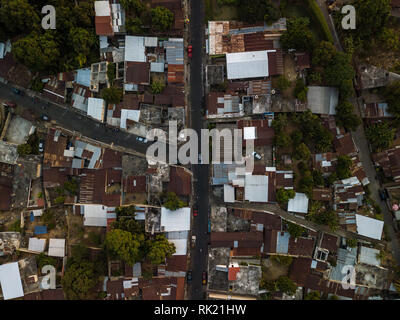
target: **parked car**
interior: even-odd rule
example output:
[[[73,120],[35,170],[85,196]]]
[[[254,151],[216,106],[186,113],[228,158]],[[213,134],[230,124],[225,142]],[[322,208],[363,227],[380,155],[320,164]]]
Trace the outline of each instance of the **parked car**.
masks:
[[[207,272],[205,271],[203,271],[202,276],[202,284],[205,285],[207,284]]]
[[[187,49],[188,51],[188,57],[191,58],[192,56],[192,45],[189,45]]]
[[[22,94],[21,90],[20,90],[16,88],[12,88],[12,90],[15,94],[22,95]]]
[[[114,127],[113,132],[119,132],[120,131],[119,128],[115,128]]]
[[[198,209],[199,208],[195,207],[193,209],[193,215],[195,218],[198,214]]]
[[[16,106],[16,104],[10,101],[6,101],[8,102],[4,102],[3,105],[3,106],[13,108],[17,107]]]
[[[256,152],[255,151],[251,154],[258,160],[261,160],[262,158],[262,156]]]
[[[379,190],[379,195],[382,201],[383,199],[383,201],[386,200],[386,195],[384,191],[383,190]]]
[[[136,140],[143,143],[147,143],[147,139],[142,137],[137,137]]]
[[[45,141],[41,140],[39,141],[39,145],[38,149],[39,147],[39,152],[42,153],[43,153],[44,149],[44,142]]]
[[[191,243],[191,247],[194,248],[196,243],[196,236],[194,235],[192,235]]]
[[[190,269],[187,273],[187,281],[188,283],[192,281],[192,272]]]
[[[49,117],[47,115],[43,114],[41,115],[41,119],[45,121],[49,121]]]

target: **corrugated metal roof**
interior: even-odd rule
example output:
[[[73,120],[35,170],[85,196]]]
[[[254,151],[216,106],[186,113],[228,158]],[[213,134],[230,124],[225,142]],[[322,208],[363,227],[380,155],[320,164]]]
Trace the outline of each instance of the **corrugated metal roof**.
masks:
[[[286,254],[288,253],[289,245],[290,234],[287,232],[279,232],[277,233],[276,246],[276,253]]]
[[[144,37],[132,36],[126,36],[125,39],[125,61],[140,62],[146,62],[145,48],[144,41]]]
[[[243,52],[235,53],[226,53],[227,69],[227,79],[243,79],[250,78],[267,77],[269,76],[268,57],[268,50],[262,51]]]
[[[376,249],[367,247],[361,246],[359,257],[359,262],[374,266],[380,266],[381,264],[380,260],[377,257],[380,251]]]
[[[164,41],[163,45],[166,50],[166,60],[168,64],[183,64],[184,58],[184,46],[183,41],[171,41],[171,39],[168,41]]]
[[[150,65],[151,69],[149,70],[152,72],[156,72],[163,73],[165,70],[165,64],[162,62],[152,62]]]
[[[303,213],[307,213],[308,211],[308,204],[309,200],[306,194],[302,193],[296,193],[295,196],[295,198],[289,200],[288,205],[288,211],[290,212]]]

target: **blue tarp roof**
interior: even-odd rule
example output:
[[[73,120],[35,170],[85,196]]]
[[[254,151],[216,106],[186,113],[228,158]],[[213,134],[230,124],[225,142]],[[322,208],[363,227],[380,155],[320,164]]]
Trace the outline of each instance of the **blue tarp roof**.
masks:
[[[34,234],[46,234],[47,232],[47,226],[35,226],[34,230]]]
[[[87,87],[90,87],[90,74],[91,72],[89,68],[85,68],[87,69],[81,69],[77,70],[76,79],[76,83],[80,84]]]

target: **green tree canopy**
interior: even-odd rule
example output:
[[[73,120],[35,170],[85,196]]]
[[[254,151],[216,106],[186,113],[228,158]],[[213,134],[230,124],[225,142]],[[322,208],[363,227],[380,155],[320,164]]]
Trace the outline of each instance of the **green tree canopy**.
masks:
[[[373,149],[378,152],[383,150],[389,147],[393,141],[395,137],[395,129],[390,127],[388,123],[384,122],[380,122],[382,123],[377,123],[370,126],[366,129],[366,136],[371,144]]]
[[[307,160],[311,157],[311,153],[309,149],[306,144],[302,143],[300,143],[300,144],[296,146],[295,151],[293,157],[298,160]]]
[[[289,295],[294,295],[297,289],[297,285],[291,280],[288,277],[284,276],[280,276],[276,282],[276,287],[277,285],[278,290]]]
[[[117,257],[129,264],[132,265],[139,260],[140,256],[140,249],[141,243],[144,239],[144,235],[132,235],[130,232],[118,229],[113,229],[107,233],[105,241],[105,246],[109,252],[112,256]]]
[[[264,21],[268,23],[271,23],[279,19],[280,15],[279,10],[272,4],[270,0],[238,0],[238,9],[239,19],[244,22],[253,23],[260,22]]]
[[[291,236],[291,237],[296,238],[300,237],[305,231],[305,229],[301,226],[297,224],[289,222],[287,222],[288,231]]]
[[[355,131],[360,124],[361,124],[361,120],[354,112],[354,106],[350,102],[345,100],[346,101],[340,101],[337,107],[336,108],[336,117],[335,115],[337,125],[346,129],[347,130],[351,131]]]
[[[309,27],[310,22],[308,18],[301,17],[287,20],[287,30],[281,37],[281,43],[283,48],[287,50],[290,49],[303,50],[308,51],[313,48],[315,41],[314,37]]]
[[[158,94],[162,93],[163,89],[164,91],[165,85],[163,82],[157,81],[153,81],[151,84],[151,90],[153,94]]]
[[[313,291],[309,293],[305,296],[304,300],[320,300],[321,298],[319,291]]]
[[[119,217],[118,220],[113,222],[112,227],[114,229],[119,229],[130,232],[130,233],[135,234],[143,234],[144,232],[144,227],[137,221],[131,217]]]
[[[67,298],[71,300],[86,300],[92,298],[91,292],[94,288],[97,283],[97,279],[94,270],[94,264],[86,261],[82,261],[79,263],[75,263],[69,266],[66,271],[61,281],[63,289],[65,293]]]
[[[353,238],[348,238],[347,240],[346,238],[346,243],[348,247],[354,248],[356,247],[358,242],[357,243],[357,239]]]
[[[351,171],[352,161],[350,157],[346,155],[345,155],[338,156],[336,171],[338,179],[346,179],[350,177],[351,175]]]
[[[104,88],[101,93],[101,98],[105,100],[108,104],[115,104],[120,103],[123,97],[123,92],[121,88],[111,87],[109,88]]]
[[[172,211],[182,208],[186,205],[182,200],[180,200],[178,196],[173,192],[168,192],[163,204],[166,208]]]
[[[152,24],[152,29],[156,31],[165,31],[170,29],[174,20],[174,16],[172,12],[168,9],[164,7],[159,6],[151,10]]]
[[[289,200],[295,197],[295,193],[293,189],[289,189],[279,188],[276,193],[276,198],[278,203],[282,204],[286,204]]]
[[[175,245],[167,240],[167,238],[163,235],[157,235],[154,240],[149,240],[147,246],[147,253],[146,257],[152,264],[157,265],[158,265],[164,262],[166,258],[168,258],[172,256],[176,251]]]
[[[22,144],[18,145],[17,150],[18,154],[22,156],[31,154],[32,152],[32,148],[29,144],[25,143],[27,144]]]

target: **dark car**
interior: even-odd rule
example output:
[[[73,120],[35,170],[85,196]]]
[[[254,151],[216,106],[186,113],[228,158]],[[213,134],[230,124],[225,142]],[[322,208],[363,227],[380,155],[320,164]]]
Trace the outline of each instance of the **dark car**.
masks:
[[[203,271],[202,276],[202,284],[205,285],[207,284],[207,272],[205,271]]]
[[[41,115],[41,119],[45,121],[49,121],[49,119],[47,115],[43,114]]]
[[[119,132],[120,131],[119,128],[115,128],[114,127],[113,132]]]
[[[22,95],[22,94],[21,90],[20,90],[16,88],[12,88],[12,90],[15,94]]]
[[[386,200],[386,195],[384,191],[383,190],[379,190],[379,195],[381,199],[382,200]]]
[[[192,280],[192,272],[190,269],[187,273],[187,282],[191,282]]]

